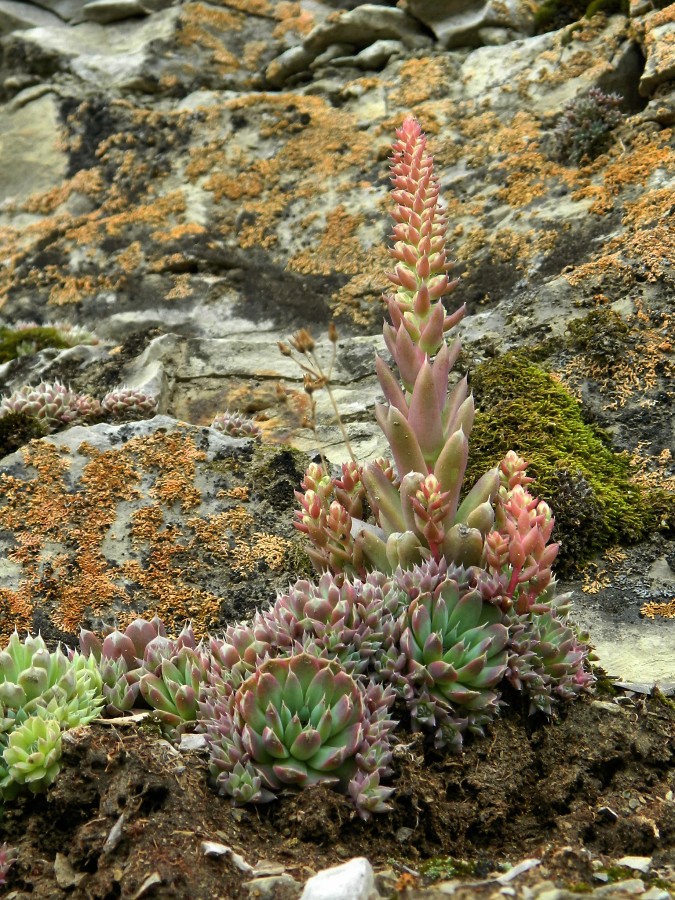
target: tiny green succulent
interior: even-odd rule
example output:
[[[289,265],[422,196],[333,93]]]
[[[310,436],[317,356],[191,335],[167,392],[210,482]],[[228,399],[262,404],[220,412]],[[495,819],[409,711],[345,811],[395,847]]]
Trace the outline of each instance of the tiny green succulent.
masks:
[[[41,792],[54,781],[60,769],[61,747],[61,723],[43,712],[28,717],[24,722],[13,729],[9,735],[0,760],[0,790],[5,798],[12,798],[24,787],[35,793]]]

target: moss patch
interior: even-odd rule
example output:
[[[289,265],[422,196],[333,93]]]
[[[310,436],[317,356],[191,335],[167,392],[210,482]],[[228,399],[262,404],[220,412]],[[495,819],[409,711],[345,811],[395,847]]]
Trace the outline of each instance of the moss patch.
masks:
[[[550,504],[557,519],[555,538],[561,542],[561,564],[569,566],[581,562],[615,542],[632,543],[664,525],[664,504],[673,504],[672,494],[662,498],[658,491],[646,492],[631,481],[630,461],[627,454],[616,454],[608,447],[601,430],[583,421],[581,405],[552,376],[520,353],[510,353],[484,363],[475,370],[472,386],[479,410],[472,434],[467,483],[472,483],[486,470],[497,463],[510,448],[528,460],[528,472],[536,478],[535,491]]]
[[[0,330],[0,363],[6,362],[19,356],[30,355],[49,347],[63,349],[73,346],[73,342],[69,341],[65,335],[56,328],[48,326],[38,326],[18,329],[2,326]]]

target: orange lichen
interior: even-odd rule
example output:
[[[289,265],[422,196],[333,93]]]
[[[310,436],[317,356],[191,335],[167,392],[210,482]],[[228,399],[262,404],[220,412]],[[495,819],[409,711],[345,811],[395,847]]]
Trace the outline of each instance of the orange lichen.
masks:
[[[419,115],[418,105],[433,98],[442,96],[447,84],[455,77],[454,65],[446,55],[426,57],[408,59],[402,64],[396,80],[395,86],[390,94],[390,102],[404,107]],[[425,118],[425,130],[429,129]]]
[[[187,274],[174,275],[174,285],[165,295],[165,300],[176,300],[187,299],[193,295],[193,291],[191,283],[191,276]]]
[[[279,24],[275,28],[273,32],[273,38],[279,38],[291,31],[303,36],[307,35],[313,28],[315,22],[313,14],[309,10],[303,9],[301,3],[296,0],[278,0],[274,12],[275,18],[279,20]]]
[[[675,597],[668,601],[660,603],[655,601],[651,601],[643,605],[640,610],[640,614],[647,618],[653,619],[657,617],[670,618],[675,619]]]
[[[206,229],[204,226],[194,222],[180,224],[167,228],[158,230],[151,233],[151,238],[161,242],[180,241],[182,238],[206,233]]]
[[[194,514],[203,499],[195,484],[198,466],[206,459],[187,429],[137,437],[114,449],[101,451],[84,442],[77,449],[84,464],[80,478],[70,484],[69,475],[71,461],[69,448],[60,449],[47,440],[33,442],[22,450],[25,465],[37,475],[25,481],[5,474],[0,480],[4,500],[0,512],[0,525],[16,542],[8,556],[20,573],[18,584],[0,589],[0,634],[6,637],[15,627],[33,628],[33,615],[38,606],[55,627],[74,634],[81,622],[115,618],[121,624],[141,613],[160,615],[173,630],[190,617],[201,634],[217,620],[223,599],[199,586],[199,579],[212,573],[214,557],[238,576],[262,564],[269,571],[281,570],[292,546],[291,542],[262,531],[251,512],[241,504],[247,500],[248,485],[234,482],[229,488],[231,507],[213,515]],[[130,543],[120,542],[120,511],[131,502],[142,505],[130,513]],[[193,511],[187,521],[176,514]],[[128,584],[133,583],[133,606]],[[117,552],[125,554],[122,560],[116,561]]]
[[[339,205],[326,216],[326,224],[319,241],[312,240],[312,252],[299,252],[288,261],[289,270],[307,274],[314,273],[327,275],[336,272],[355,275],[362,271],[362,254],[361,243],[356,235],[357,230],[363,221],[363,217],[350,215],[342,205]]]
[[[88,196],[97,196],[103,189],[103,182],[99,168],[93,168],[80,171],[60,185],[45,192],[33,194],[20,205],[26,212],[37,213],[44,215],[50,214],[68,199],[74,193],[79,193]]]
[[[209,52],[212,64],[221,75],[236,71],[240,66],[240,59],[224,46],[223,39],[228,32],[242,30],[245,17],[240,13],[223,10],[194,1],[182,7],[180,18],[180,29],[178,35],[178,43],[184,46],[199,45]]]

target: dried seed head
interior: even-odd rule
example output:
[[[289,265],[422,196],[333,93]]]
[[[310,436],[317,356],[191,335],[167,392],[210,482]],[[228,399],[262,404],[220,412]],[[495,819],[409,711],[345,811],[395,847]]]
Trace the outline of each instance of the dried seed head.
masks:
[[[291,339],[291,344],[295,350],[302,354],[306,354],[310,352],[314,349],[315,343],[311,335],[307,329],[301,328]]]

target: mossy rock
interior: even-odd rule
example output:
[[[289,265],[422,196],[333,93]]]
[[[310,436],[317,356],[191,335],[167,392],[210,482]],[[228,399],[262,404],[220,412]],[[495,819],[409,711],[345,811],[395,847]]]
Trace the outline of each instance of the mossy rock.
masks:
[[[20,356],[31,355],[47,348],[65,349],[73,346],[73,342],[69,340],[59,329],[49,326],[39,326],[17,329],[2,325],[0,329],[0,363],[7,362]]]
[[[619,360],[623,358],[631,343],[629,326],[617,312],[611,309],[600,309],[592,311],[582,318],[573,320],[568,324],[568,343],[574,350],[584,352],[602,366],[609,369]]]
[[[545,0],[537,9],[534,18],[536,31],[540,33],[559,29],[578,21],[583,17],[590,18],[598,12],[603,12],[608,15],[619,13],[629,16],[629,0],[593,0],[589,4],[588,0]]]
[[[556,571],[563,574],[615,542],[633,543],[656,531],[675,526],[675,496],[671,493],[651,489],[648,493],[632,482],[629,456],[612,451],[600,429],[584,421],[580,404],[558,381],[521,353],[509,353],[480,365],[473,374],[472,386],[478,410],[471,438],[466,484],[471,484],[488,469],[498,463],[509,449],[514,450],[528,461],[528,473],[536,479],[533,490],[550,504],[556,517],[554,539],[562,542]]]

